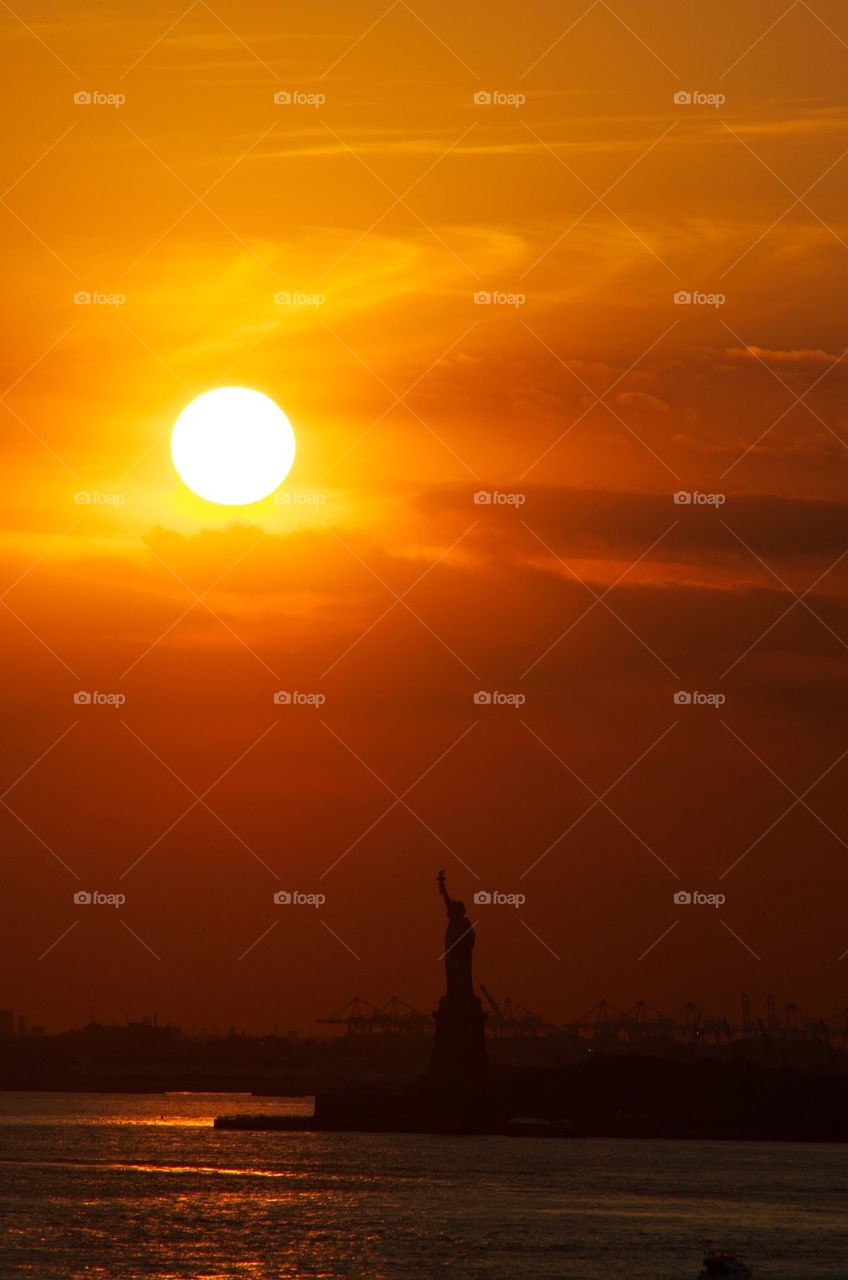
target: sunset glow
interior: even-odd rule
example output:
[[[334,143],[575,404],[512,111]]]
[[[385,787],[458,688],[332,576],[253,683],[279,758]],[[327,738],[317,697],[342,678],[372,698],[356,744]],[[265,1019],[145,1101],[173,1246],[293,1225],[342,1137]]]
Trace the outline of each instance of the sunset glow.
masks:
[[[649,0],[503,6],[296,0],[94,5],[85,21],[57,0],[5,9],[0,104],[8,119],[4,186],[3,579],[6,954],[21,986],[6,1001],[55,1026],[153,1009],[179,1023],[305,1026],[358,991],[379,1003],[393,993],[430,1010],[437,953],[418,885],[447,865],[466,899],[477,889],[525,895],[522,911],[485,909],[478,929],[488,985],[559,1018],[598,1001],[735,1009],[741,991],[777,992],[824,1015],[843,1002],[846,676],[848,632],[846,346],[846,11],[834,0],[776,10],[772,0],[702,7]],[[322,911],[273,911],[278,888],[327,895]],[[74,907],[77,888],[126,895],[121,913]],[[675,911],[677,890],[725,895],[722,911]],[[297,954],[302,980],[282,991],[269,979]]]

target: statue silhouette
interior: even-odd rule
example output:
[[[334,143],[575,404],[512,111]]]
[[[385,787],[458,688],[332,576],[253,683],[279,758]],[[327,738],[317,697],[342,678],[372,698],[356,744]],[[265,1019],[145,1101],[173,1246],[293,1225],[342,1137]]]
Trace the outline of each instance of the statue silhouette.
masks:
[[[449,1000],[465,1000],[473,997],[472,968],[472,955],[475,943],[475,932],[467,917],[464,902],[450,898],[446,888],[444,870],[438,873],[439,891],[445,902],[448,921],[445,936],[445,951],[446,995]]]
[[[472,957],[475,944],[475,932],[467,916],[464,903],[451,898],[446,888],[444,870],[437,877],[440,894],[445,903],[447,914],[444,958],[447,989],[435,1014],[435,1035],[428,1073],[428,1085],[444,1123],[456,1124],[460,1129],[470,1123],[473,1114],[479,1117],[472,1124],[485,1123],[480,1118],[488,1108],[488,1058],[485,1042],[485,1016],[479,999],[474,993],[472,978]]]

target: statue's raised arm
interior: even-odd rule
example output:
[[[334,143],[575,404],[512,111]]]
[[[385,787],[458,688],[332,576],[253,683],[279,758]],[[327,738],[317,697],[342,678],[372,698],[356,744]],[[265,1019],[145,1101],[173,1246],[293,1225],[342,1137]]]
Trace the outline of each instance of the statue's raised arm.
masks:
[[[446,908],[449,915],[452,901],[447,891],[445,882],[446,876],[446,871],[440,870],[437,877],[439,887],[439,891],[445,902]]]
[[[463,1000],[473,998],[471,966],[472,953],[475,943],[475,932],[467,916],[464,902],[450,897],[446,887],[446,871],[439,871],[437,878],[439,892],[445,903],[447,919],[444,954],[447,998]]]

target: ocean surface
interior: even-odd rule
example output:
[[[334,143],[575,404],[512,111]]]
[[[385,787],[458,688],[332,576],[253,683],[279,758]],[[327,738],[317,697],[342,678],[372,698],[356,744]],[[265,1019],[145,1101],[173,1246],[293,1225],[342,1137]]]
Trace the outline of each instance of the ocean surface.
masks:
[[[735,1247],[754,1267],[757,1280],[813,1280],[848,1276],[848,1147],[827,1145],[526,1139],[508,1138],[215,1132],[210,1123],[219,1112],[310,1110],[309,1104],[219,1094],[146,1096],[0,1093],[0,1280],[154,1280],[259,1280],[472,1277],[488,1280],[695,1280],[706,1244]]]

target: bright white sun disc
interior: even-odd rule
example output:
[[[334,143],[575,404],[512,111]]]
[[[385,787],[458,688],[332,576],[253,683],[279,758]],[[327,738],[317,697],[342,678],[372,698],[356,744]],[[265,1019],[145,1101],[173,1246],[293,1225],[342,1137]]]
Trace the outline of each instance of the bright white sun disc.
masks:
[[[193,400],[180,414],[174,426],[171,439],[171,454],[176,471],[188,488],[205,500],[219,504],[244,505],[261,500],[276,490],[289,472],[295,457],[295,436],[288,418],[274,401],[259,391],[238,387],[226,387],[205,392]]]

